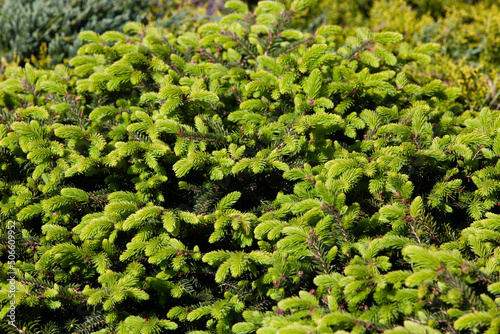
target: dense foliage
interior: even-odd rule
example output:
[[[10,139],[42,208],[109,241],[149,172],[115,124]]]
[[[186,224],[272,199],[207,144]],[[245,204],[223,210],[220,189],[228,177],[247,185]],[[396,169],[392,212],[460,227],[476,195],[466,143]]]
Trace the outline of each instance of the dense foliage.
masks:
[[[66,58],[75,56],[80,44],[77,40],[78,32],[85,30],[92,30],[98,33],[102,33],[108,30],[120,30],[128,21],[140,21],[146,19],[148,6],[152,0],[121,0],[118,7],[116,1],[108,0],[74,0],[70,1],[54,0],[2,0],[0,4],[0,55],[6,56],[9,61],[17,54],[22,61],[34,54],[38,54],[41,43],[47,43],[48,53],[54,64],[58,64]]]
[[[67,67],[61,64],[50,70],[9,66],[0,85],[0,241],[1,319],[6,319],[9,303],[7,223],[16,221],[16,328],[2,322],[2,331],[34,333],[259,333],[497,333],[500,328],[500,202],[500,112],[495,106],[494,94],[454,87],[425,73],[430,68],[452,68],[446,53],[439,64],[430,57],[440,51],[440,44],[407,41],[402,33],[321,24],[318,28],[298,28],[316,7],[314,0],[295,0],[287,6],[280,2],[260,1],[252,13],[242,1],[227,1],[228,14],[213,22],[178,24],[176,29],[163,30],[160,24],[127,23],[121,31],[83,31],[79,36],[85,43]]]

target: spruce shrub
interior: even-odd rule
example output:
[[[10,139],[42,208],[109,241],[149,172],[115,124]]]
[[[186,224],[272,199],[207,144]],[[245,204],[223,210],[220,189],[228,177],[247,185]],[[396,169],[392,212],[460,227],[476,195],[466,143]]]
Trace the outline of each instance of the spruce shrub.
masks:
[[[423,43],[437,43],[441,45],[438,57],[430,64],[423,67],[410,65],[404,72],[417,83],[424,85],[435,79],[439,79],[448,85],[462,88],[462,93],[459,100],[466,107],[475,109],[487,106],[498,111],[500,107],[500,77],[498,73],[500,43],[499,34],[500,11],[497,2],[488,0],[476,1],[472,4],[468,1],[443,1],[377,0],[363,3],[364,9],[358,8],[361,2],[341,2],[334,0],[324,0],[305,14],[297,23],[309,29],[315,27],[322,22],[333,24],[343,24],[345,32],[354,31],[361,26],[369,28],[373,31],[390,31],[402,33],[404,41],[415,47]],[[429,8],[442,8],[436,12]]]
[[[427,66],[440,46],[435,44],[409,45],[397,32],[373,32],[361,27],[352,35],[333,25],[323,25],[312,33],[290,27],[290,21],[316,3],[312,0],[294,0],[290,7],[274,1],[260,1],[252,13],[242,1],[227,1],[231,13],[191,31],[167,31],[135,22],[126,24],[122,31],[82,31],[79,37],[86,42],[70,62],[71,70],[61,64],[49,71],[9,66],[0,85],[0,130],[1,254],[0,318],[6,320],[10,303],[7,223],[16,223],[16,328],[2,322],[4,332],[49,333],[234,333],[497,333],[500,326],[499,240],[500,142],[500,112],[485,108],[472,110],[456,100],[461,91],[436,80],[420,85],[405,73],[406,65]]]

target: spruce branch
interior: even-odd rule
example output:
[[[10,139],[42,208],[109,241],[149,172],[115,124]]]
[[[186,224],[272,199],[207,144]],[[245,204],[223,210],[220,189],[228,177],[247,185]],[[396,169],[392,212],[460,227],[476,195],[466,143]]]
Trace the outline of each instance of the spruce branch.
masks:
[[[463,281],[460,278],[449,271],[442,266],[439,268],[438,273],[439,277],[443,277],[447,281],[455,287],[460,290],[465,299],[469,304],[472,310],[476,313],[478,310],[484,310],[484,306],[480,298],[478,298],[474,291]]]
[[[273,45],[276,38],[276,37],[281,35],[281,31],[284,29],[285,25],[286,24],[291,20],[292,16],[292,11],[282,11],[278,20],[275,24],[275,28],[270,31],[269,34],[268,44],[267,45],[264,52],[264,55],[268,55],[268,53]]]
[[[370,50],[370,49],[375,43],[376,42],[372,39],[368,39],[370,40],[364,40],[356,47],[351,49],[347,56],[348,61],[349,60],[353,60],[359,58],[359,53],[365,50]]]
[[[441,312],[433,313],[433,317],[436,321],[436,322],[444,324],[447,326],[451,333],[456,333],[456,330],[455,330],[450,318],[450,317],[446,311],[441,307],[440,306],[439,311]]]
[[[232,40],[236,42],[238,46],[240,46],[249,56],[253,58],[253,60],[258,61],[257,58],[258,52],[255,47],[251,44],[245,39],[237,35],[236,33],[223,30],[222,33],[223,34],[232,38]]]
[[[224,138],[221,136],[216,135],[207,133],[207,134],[202,133],[198,132],[186,132],[185,130],[181,129],[175,134],[183,138],[185,138],[198,141],[204,141],[211,142],[223,145],[228,144],[227,141],[223,140]]]
[[[472,158],[471,159],[472,161],[475,160],[479,153],[483,150],[484,146],[481,146],[476,152]]]
[[[80,334],[81,333],[90,333],[90,330],[96,327],[106,323],[106,318],[102,315],[98,315],[96,316],[87,318],[84,323],[81,324],[76,326],[76,333]]]
[[[270,52],[272,53],[269,55],[276,57],[280,57],[293,51],[297,49],[302,45],[309,45],[315,41],[315,37],[311,37],[302,41],[296,41],[285,47],[278,49],[274,52]]]
[[[223,60],[218,57],[217,57],[214,55],[209,51],[200,46],[198,49],[200,56],[205,58],[208,59],[208,62],[213,63],[218,63],[223,64],[224,62]]]
[[[417,138],[419,135],[419,133],[415,133],[412,135],[410,134],[411,139],[412,139],[416,146],[418,150],[421,150],[420,144],[418,143]]]
[[[30,281],[22,279],[18,279],[17,281],[23,284],[36,286],[36,287],[47,290],[51,289],[53,287],[48,286],[48,284],[43,282],[43,281],[32,279],[34,280]]]
[[[323,253],[319,245],[320,241],[318,237],[315,233],[313,229],[309,229],[309,235],[306,241],[308,247],[313,249],[313,258],[318,259],[320,261],[322,269],[325,274],[328,274],[330,271],[330,264],[326,262],[325,257],[324,259]]]
[[[16,325],[12,323],[12,324],[9,325],[15,328],[15,330],[17,330],[20,334],[24,334],[27,333],[23,330],[17,327],[17,325]]]
[[[407,213],[405,216],[405,222],[409,225],[411,229],[411,233],[414,235],[417,240],[417,241],[420,245],[422,243],[419,237],[415,228],[415,218],[410,215],[412,214]]]

